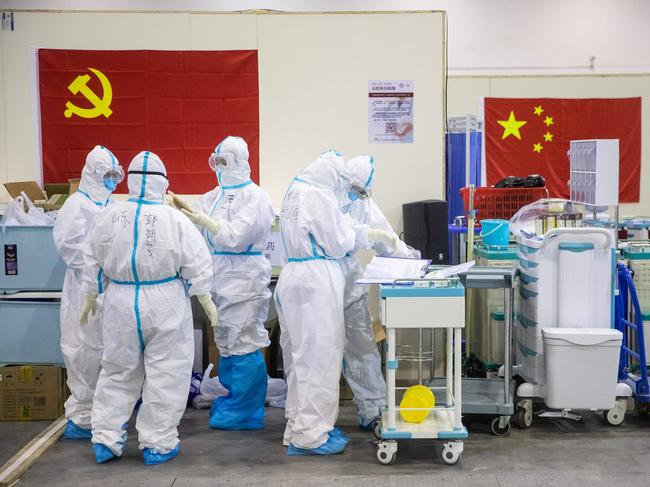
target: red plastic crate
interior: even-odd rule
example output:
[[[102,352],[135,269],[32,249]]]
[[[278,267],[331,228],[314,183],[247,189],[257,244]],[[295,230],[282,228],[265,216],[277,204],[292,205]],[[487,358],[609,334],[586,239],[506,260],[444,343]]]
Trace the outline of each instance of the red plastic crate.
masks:
[[[522,207],[539,199],[549,197],[545,187],[533,188],[504,188],[478,187],[474,189],[474,208],[476,211],[476,223],[484,219],[501,219],[508,220]],[[469,209],[469,188],[465,187],[460,189],[464,204],[466,216]]]

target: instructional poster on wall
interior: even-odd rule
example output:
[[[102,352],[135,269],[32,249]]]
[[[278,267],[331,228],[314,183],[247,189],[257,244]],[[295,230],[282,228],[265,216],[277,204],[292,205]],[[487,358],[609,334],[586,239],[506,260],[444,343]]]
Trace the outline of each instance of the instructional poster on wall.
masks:
[[[413,120],[414,80],[370,80],[368,88],[369,94],[368,105],[369,143],[413,143],[414,125]]]

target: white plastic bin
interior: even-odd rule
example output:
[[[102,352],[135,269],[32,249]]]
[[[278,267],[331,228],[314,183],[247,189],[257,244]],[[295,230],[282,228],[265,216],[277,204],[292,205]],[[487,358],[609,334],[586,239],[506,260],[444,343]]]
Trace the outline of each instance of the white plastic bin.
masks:
[[[622,337],[621,331],[610,329],[585,328],[542,328],[546,377],[546,405],[554,409],[610,409],[615,405],[618,364]]]

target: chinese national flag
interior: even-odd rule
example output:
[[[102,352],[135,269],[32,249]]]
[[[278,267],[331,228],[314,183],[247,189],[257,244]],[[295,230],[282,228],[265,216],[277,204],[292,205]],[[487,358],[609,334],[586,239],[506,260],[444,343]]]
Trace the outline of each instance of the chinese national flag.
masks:
[[[568,199],[569,160],[567,154],[571,140],[588,139],[619,139],[620,162],[619,175],[619,199],[621,203],[639,202],[640,192],[641,130],[641,97],[636,98],[596,99],[510,98],[485,98],[484,105],[486,148],[486,168],[488,185],[492,185],[507,176],[526,176],[530,174],[540,174],[545,177],[550,196]]]
[[[258,71],[257,51],[153,51],[149,50],[107,51],[39,49],[38,58],[43,175],[45,183],[65,182],[69,179],[79,177],[87,154],[96,145],[103,145],[113,152],[126,172],[131,159],[141,150],[151,150],[160,156],[167,168],[171,190],[178,193],[202,193],[217,185],[216,175],[209,168],[208,157],[220,141],[228,135],[240,135],[249,145],[252,179],[259,183],[258,147],[259,143]],[[126,179],[118,188],[118,192],[126,192]]]

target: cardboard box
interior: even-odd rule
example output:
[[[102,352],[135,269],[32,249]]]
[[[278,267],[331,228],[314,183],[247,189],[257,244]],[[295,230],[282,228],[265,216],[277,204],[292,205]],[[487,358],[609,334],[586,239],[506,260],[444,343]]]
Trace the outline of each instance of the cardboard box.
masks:
[[[342,376],[340,380],[340,386],[339,384],[340,389],[339,394],[339,402],[344,401],[348,401],[353,399],[353,394],[352,390],[346,380]]]
[[[379,319],[372,320],[372,328],[376,344],[382,341],[386,340],[387,336],[384,327]]]
[[[66,399],[65,374],[61,367],[52,365],[40,365],[38,366],[10,366],[0,367],[0,421],[33,420],[51,420],[59,418],[64,412],[63,405]]]
[[[29,199],[33,202],[35,206],[42,208],[47,211],[60,209],[65,201],[71,193],[71,188],[75,180],[71,180],[67,183],[55,184],[47,184],[44,191],[36,181],[10,182],[4,184],[5,188],[12,198],[16,198],[23,191]],[[78,187],[78,183],[76,183],[75,192]]]
[[[194,353],[193,372],[198,373],[203,373],[204,370],[203,365],[203,331],[199,329],[194,329]]]
[[[80,178],[73,178],[75,179],[70,179],[68,180],[69,188],[69,194],[72,194],[76,192],[79,188],[80,182]]]
[[[25,192],[28,198],[34,202],[47,199],[47,195],[45,192],[36,181],[26,181],[22,182],[10,182],[4,183],[5,188],[12,198],[19,196],[21,192]]]

